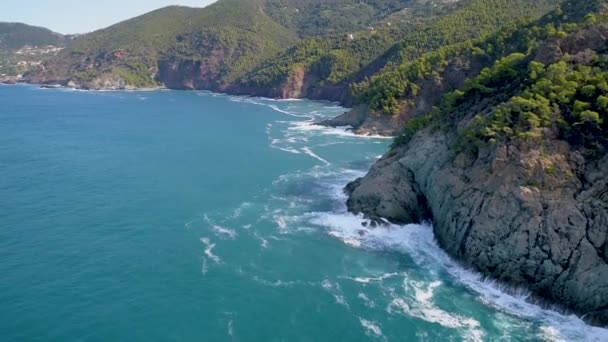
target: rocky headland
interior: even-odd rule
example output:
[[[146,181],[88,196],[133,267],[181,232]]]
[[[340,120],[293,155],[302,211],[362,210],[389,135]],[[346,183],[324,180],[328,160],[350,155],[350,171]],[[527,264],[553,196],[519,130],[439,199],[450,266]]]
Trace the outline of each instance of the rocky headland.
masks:
[[[524,99],[535,99],[549,103],[554,93],[541,91],[542,87],[557,80],[576,80],[570,75],[579,75],[579,70],[600,72],[603,67],[596,63],[599,53],[605,52],[608,39],[608,27],[601,26],[576,31],[567,37],[547,42],[523,62],[514,63],[513,68],[497,67],[493,68],[513,71],[523,66],[522,76],[500,75],[519,88],[502,88],[501,93],[486,92],[486,98],[476,97],[479,93],[470,86],[463,91],[461,103],[443,116],[440,124],[431,124],[408,135],[375,164],[367,175],[347,186],[349,210],[379,221],[383,219],[402,224],[431,221],[438,243],[451,255],[484,274],[516,287],[527,288],[546,301],[559,304],[575,312],[591,323],[602,325],[608,324],[608,157],[603,119],[591,122],[576,117],[574,106],[582,103],[579,96],[587,96],[574,89],[570,96],[580,99],[556,99],[547,122],[531,133],[530,122],[520,116]],[[544,65],[556,65],[547,69],[547,76],[537,83],[529,82],[528,67]],[[487,80],[488,84],[499,85],[498,79]],[[564,74],[553,74],[560,66]],[[571,86],[584,87],[581,80]],[[521,90],[522,84],[534,84]],[[563,85],[553,91],[564,91]],[[526,124],[517,126],[520,119]],[[479,122],[493,122],[486,126]]]

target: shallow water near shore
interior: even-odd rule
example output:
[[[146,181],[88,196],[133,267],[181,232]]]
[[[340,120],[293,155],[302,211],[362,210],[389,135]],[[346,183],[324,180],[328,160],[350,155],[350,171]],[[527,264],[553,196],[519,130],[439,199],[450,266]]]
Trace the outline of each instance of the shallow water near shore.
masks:
[[[432,228],[424,225],[391,226],[370,230],[362,226],[362,218],[346,213],[343,185],[364,174],[392,141],[376,137],[357,137],[343,130],[315,127],[309,123],[340,114],[345,110],[331,103],[237,97],[201,92],[156,91],[150,92],[87,92],[19,86],[0,86],[0,323],[2,341],[608,341],[608,330],[587,326],[580,319],[526,303],[526,293],[510,294],[449,258],[434,242]]]

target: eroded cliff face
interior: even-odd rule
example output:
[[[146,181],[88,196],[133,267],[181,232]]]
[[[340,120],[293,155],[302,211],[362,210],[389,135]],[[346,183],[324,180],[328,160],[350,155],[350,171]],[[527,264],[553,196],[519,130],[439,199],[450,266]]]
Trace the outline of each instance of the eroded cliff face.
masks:
[[[218,82],[219,77],[218,72],[218,67],[217,63],[213,63],[190,60],[166,60],[158,62],[158,72],[157,79],[169,89],[192,90],[218,90],[222,87]]]
[[[350,210],[376,219],[385,218],[397,223],[413,223],[428,219],[432,220],[436,236],[440,244],[448,253],[485,274],[515,286],[525,286],[546,300],[559,303],[582,315],[591,323],[608,325],[608,155],[599,158],[587,159],[565,142],[555,139],[539,144],[512,144],[490,147],[474,155],[469,152],[455,153],[448,147],[453,141],[444,134],[426,130],[419,133],[406,145],[392,151],[375,164],[367,176],[350,184],[347,189],[350,193],[348,204]]]

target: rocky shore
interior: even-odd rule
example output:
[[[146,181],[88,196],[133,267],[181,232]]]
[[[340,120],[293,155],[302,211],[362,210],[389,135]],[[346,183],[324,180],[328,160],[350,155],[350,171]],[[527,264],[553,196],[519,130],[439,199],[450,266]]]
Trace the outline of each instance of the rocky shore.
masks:
[[[348,208],[355,213],[363,213],[371,219],[385,218],[396,223],[415,223],[430,219],[439,243],[450,254],[487,275],[512,285],[526,287],[547,301],[559,303],[581,315],[589,322],[604,325],[608,323],[608,203],[608,155],[595,159],[587,159],[566,143],[556,139],[540,145],[524,144],[505,144],[483,150],[476,156],[464,152],[456,155],[449,147],[453,142],[453,136],[424,129],[407,144],[391,151],[375,164],[368,175],[348,185]]]

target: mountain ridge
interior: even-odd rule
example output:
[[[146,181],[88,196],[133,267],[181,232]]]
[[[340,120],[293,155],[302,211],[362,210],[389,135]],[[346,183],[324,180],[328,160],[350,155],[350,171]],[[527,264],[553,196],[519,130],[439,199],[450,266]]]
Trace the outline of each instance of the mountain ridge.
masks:
[[[50,45],[59,46],[63,46],[66,44],[68,36],[54,32],[46,28],[15,22],[0,22],[0,49],[9,49],[14,50],[19,49],[27,45],[40,47]]]

